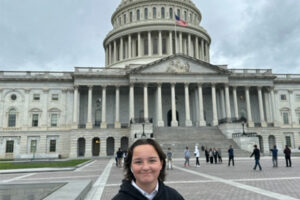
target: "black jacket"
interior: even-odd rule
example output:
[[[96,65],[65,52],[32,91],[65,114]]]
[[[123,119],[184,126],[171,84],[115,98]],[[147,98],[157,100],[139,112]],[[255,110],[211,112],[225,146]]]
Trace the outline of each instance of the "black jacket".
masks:
[[[260,159],[260,150],[258,149],[254,149],[253,152],[250,157],[252,157],[254,154],[255,159],[258,160]]]
[[[130,181],[124,180],[119,191],[119,193],[111,200],[149,200],[139,192],[136,188],[132,186]],[[161,182],[159,182],[159,190],[157,194],[154,198],[153,200],[184,200],[184,198],[175,190],[165,185]]]

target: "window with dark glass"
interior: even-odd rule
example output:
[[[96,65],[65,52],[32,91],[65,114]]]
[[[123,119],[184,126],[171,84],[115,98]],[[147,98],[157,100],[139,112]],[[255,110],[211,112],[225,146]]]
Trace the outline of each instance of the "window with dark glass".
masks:
[[[18,97],[14,94],[11,95],[11,100],[15,101],[17,98]]]
[[[137,15],[136,18],[138,22],[140,19],[140,10],[138,8],[137,13]]]
[[[193,20],[193,14],[191,12],[190,17],[190,21],[192,24]]]
[[[280,95],[280,97],[282,101],[286,101],[287,99],[286,95]]]
[[[14,141],[10,140],[11,141],[6,141],[6,153],[13,153],[14,151]]]
[[[40,99],[40,94],[33,94],[33,100],[35,101],[39,101]]]
[[[49,152],[56,152],[56,140],[50,140],[50,147]]]
[[[162,41],[162,52],[163,54],[167,54],[167,42],[166,38],[163,38]]]
[[[173,19],[173,8],[170,8],[169,11],[169,15],[170,19]]]
[[[144,40],[144,55],[148,55],[148,38],[144,38],[143,42]]]
[[[184,20],[187,21],[187,13],[188,12],[184,11]]]
[[[134,21],[133,20],[133,14],[134,13],[130,12],[130,22]]]
[[[57,127],[58,115],[56,114],[51,114],[51,127]]]
[[[148,8],[145,8],[144,11],[144,19],[147,20],[148,18]]]
[[[286,141],[286,145],[289,147],[292,147],[292,143],[291,136],[285,136]]]
[[[283,119],[283,123],[286,125],[290,124],[289,123],[289,113],[287,112],[283,112],[282,115]]]
[[[59,99],[59,95],[57,94],[52,94],[52,101],[58,101]]]
[[[30,153],[35,153],[37,149],[37,140],[31,140],[30,147]]]
[[[156,9],[156,7],[153,7],[153,18],[154,20],[157,16]]]
[[[163,6],[161,9],[161,18],[164,19],[165,17],[165,8]]]
[[[15,109],[11,109],[9,112],[8,119],[8,127],[15,127],[16,125],[16,110]]]
[[[38,127],[39,115],[37,114],[33,114],[32,117],[32,127]]]
[[[125,25],[127,23],[126,18],[126,14],[123,15],[123,21]]]
[[[177,8],[177,16],[180,17],[181,17],[181,14],[179,13],[181,13],[179,8],[178,10]]]
[[[158,54],[158,38],[156,37],[154,38],[153,39],[153,52],[154,56],[156,54]]]

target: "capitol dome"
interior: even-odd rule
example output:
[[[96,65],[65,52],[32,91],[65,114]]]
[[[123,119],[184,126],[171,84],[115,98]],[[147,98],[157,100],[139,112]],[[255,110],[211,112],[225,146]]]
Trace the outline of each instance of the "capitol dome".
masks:
[[[111,21],[114,29],[108,33],[103,43],[106,57],[106,62],[105,66],[108,68],[123,68],[128,65],[139,65],[146,64],[173,54],[184,54],[206,62],[210,61],[209,51],[211,40],[210,36],[204,28],[200,26],[202,16],[199,10],[191,0],[122,0],[120,4],[112,16]],[[182,26],[176,25],[175,14],[183,20],[187,22],[187,26]]]

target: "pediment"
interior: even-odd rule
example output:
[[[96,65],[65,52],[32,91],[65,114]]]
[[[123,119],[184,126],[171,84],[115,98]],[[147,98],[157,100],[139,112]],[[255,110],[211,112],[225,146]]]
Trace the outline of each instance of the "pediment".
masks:
[[[160,73],[185,74],[191,73],[208,74],[227,74],[230,72],[229,71],[218,66],[207,63],[200,60],[194,59],[194,58],[182,55],[174,55],[167,57],[145,65],[143,65],[131,71],[131,73],[140,73],[144,74],[145,73],[147,74]]]

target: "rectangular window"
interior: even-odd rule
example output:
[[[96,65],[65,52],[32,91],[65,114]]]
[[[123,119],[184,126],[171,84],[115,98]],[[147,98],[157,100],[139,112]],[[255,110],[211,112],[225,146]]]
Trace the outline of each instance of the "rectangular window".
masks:
[[[51,127],[57,127],[57,125],[58,115],[56,114],[51,114]]]
[[[148,55],[148,38],[145,38],[144,41],[144,55]]]
[[[163,54],[167,54],[167,40],[168,39],[164,38],[162,40],[162,52]]]
[[[126,18],[126,14],[124,14],[123,17],[124,24],[126,24],[127,23]]]
[[[169,15],[170,19],[173,19],[173,8],[170,8],[169,11]]]
[[[6,153],[13,153],[14,151],[14,141],[6,141]]]
[[[286,125],[290,124],[289,123],[289,116],[288,112],[284,112],[282,113],[283,119],[283,123]]]
[[[52,94],[52,101],[58,101],[59,99],[59,95],[57,94]]]
[[[163,6],[161,9],[161,18],[164,19],[165,19],[165,8]]]
[[[144,19],[147,20],[148,18],[148,8],[145,8],[144,11]]]
[[[134,21],[133,20],[133,14],[134,13],[130,12],[130,22]]]
[[[156,9],[156,7],[153,7],[153,18],[154,20],[157,16]]]
[[[14,113],[10,114],[9,113],[8,126],[9,127],[15,127],[16,125],[16,114]]]
[[[30,147],[30,153],[35,153],[37,149],[37,140],[31,140]]]
[[[49,152],[56,152],[56,140],[50,140],[50,147]]]
[[[187,13],[188,12],[184,11],[184,21],[187,21]]]
[[[154,55],[158,54],[158,38],[153,38],[153,53]]]
[[[179,8],[177,11],[177,15],[180,19],[181,15],[180,13],[181,13]]]
[[[286,95],[280,95],[281,102],[282,101],[286,101],[287,99]]]
[[[137,12],[136,16],[137,14],[136,18],[138,22],[140,19],[140,10],[138,8]]]
[[[39,101],[40,99],[40,94],[33,94],[33,100],[35,101]]]
[[[286,141],[286,145],[289,147],[293,147],[292,146],[291,136],[285,136]]]
[[[33,114],[32,117],[32,127],[38,127],[39,115],[40,114]]]

